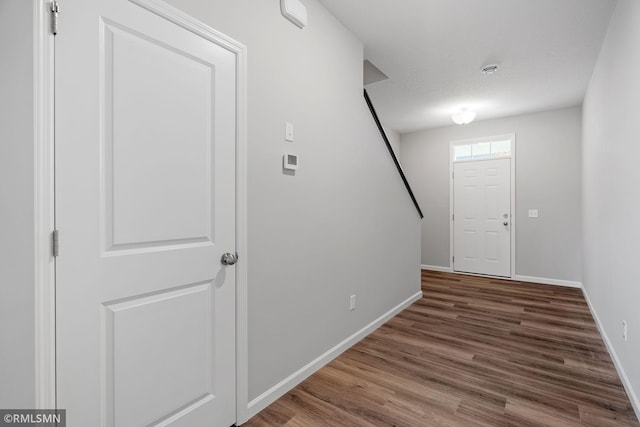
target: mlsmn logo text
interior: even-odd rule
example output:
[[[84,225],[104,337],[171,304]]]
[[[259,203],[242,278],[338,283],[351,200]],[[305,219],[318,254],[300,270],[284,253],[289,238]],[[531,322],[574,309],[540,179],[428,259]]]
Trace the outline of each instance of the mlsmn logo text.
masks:
[[[4,422],[9,423],[60,423],[61,421],[61,414],[6,414],[4,417]]]

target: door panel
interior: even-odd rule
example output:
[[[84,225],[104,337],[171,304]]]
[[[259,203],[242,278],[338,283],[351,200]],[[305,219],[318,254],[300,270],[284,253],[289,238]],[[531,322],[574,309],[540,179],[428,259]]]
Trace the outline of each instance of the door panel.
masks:
[[[212,208],[214,195],[212,165],[213,101],[214,65],[193,56],[188,52],[105,22],[103,22],[105,60],[103,73],[105,81],[105,181],[108,185],[105,207],[110,216],[107,230],[110,241],[107,250],[135,246],[153,246],[191,241],[211,241],[215,220]],[[165,209],[166,206],[181,206],[181,210]],[[178,183],[174,178],[177,174],[182,178]]]
[[[454,271],[510,277],[511,273],[511,178],[510,159],[501,159],[483,161],[454,163],[454,170]]]
[[[64,0],[64,29],[56,38],[56,225],[60,232],[60,255],[56,261],[58,406],[67,410],[68,426],[133,426],[148,425],[229,426],[235,422],[235,266],[221,266],[222,253],[235,251],[236,54],[194,33],[126,0]]]
[[[211,400],[212,394],[211,356],[213,348],[212,325],[212,284],[210,282],[149,296],[137,297],[123,302],[104,303],[106,336],[105,354],[112,355],[106,366],[107,396],[114,396],[113,402],[107,408],[115,417],[115,425],[147,425],[149,420],[157,420],[185,405]],[[171,384],[171,388],[166,388],[161,384]],[[141,332],[146,333],[141,340]]]

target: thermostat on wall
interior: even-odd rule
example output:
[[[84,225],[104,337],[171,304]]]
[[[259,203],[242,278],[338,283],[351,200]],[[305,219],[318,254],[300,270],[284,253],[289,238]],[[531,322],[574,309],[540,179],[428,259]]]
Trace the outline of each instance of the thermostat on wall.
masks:
[[[295,154],[285,153],[283,156],[283,168],[285,169],[292,170],[296,170],[298,167],[298,156]]]

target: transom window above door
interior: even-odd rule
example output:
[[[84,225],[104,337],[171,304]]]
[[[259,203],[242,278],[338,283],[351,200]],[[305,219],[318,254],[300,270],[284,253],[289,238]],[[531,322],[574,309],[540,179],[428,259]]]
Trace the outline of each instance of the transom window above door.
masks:
[[[511,139],[496,139],[498,140],[486,141],[481,141],[457,144],[453,145],[453,162],[475,160],[482,160],[502,158],[509,158],[512,154],[512,148]]]

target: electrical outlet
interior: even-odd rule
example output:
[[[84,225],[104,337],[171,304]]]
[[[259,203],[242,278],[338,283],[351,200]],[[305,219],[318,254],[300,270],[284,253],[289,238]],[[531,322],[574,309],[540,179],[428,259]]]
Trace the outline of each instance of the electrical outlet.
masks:
[[[626,343],[627,340],[627,336],[628,338],[627,331],[627,323],[626,321],[622,321],[623,331],[623,338]]]
[[[351,295],[349,299],[349,310],[351,311],[355,310],[356,306],[356,295],[354,294],[355,295]]]

